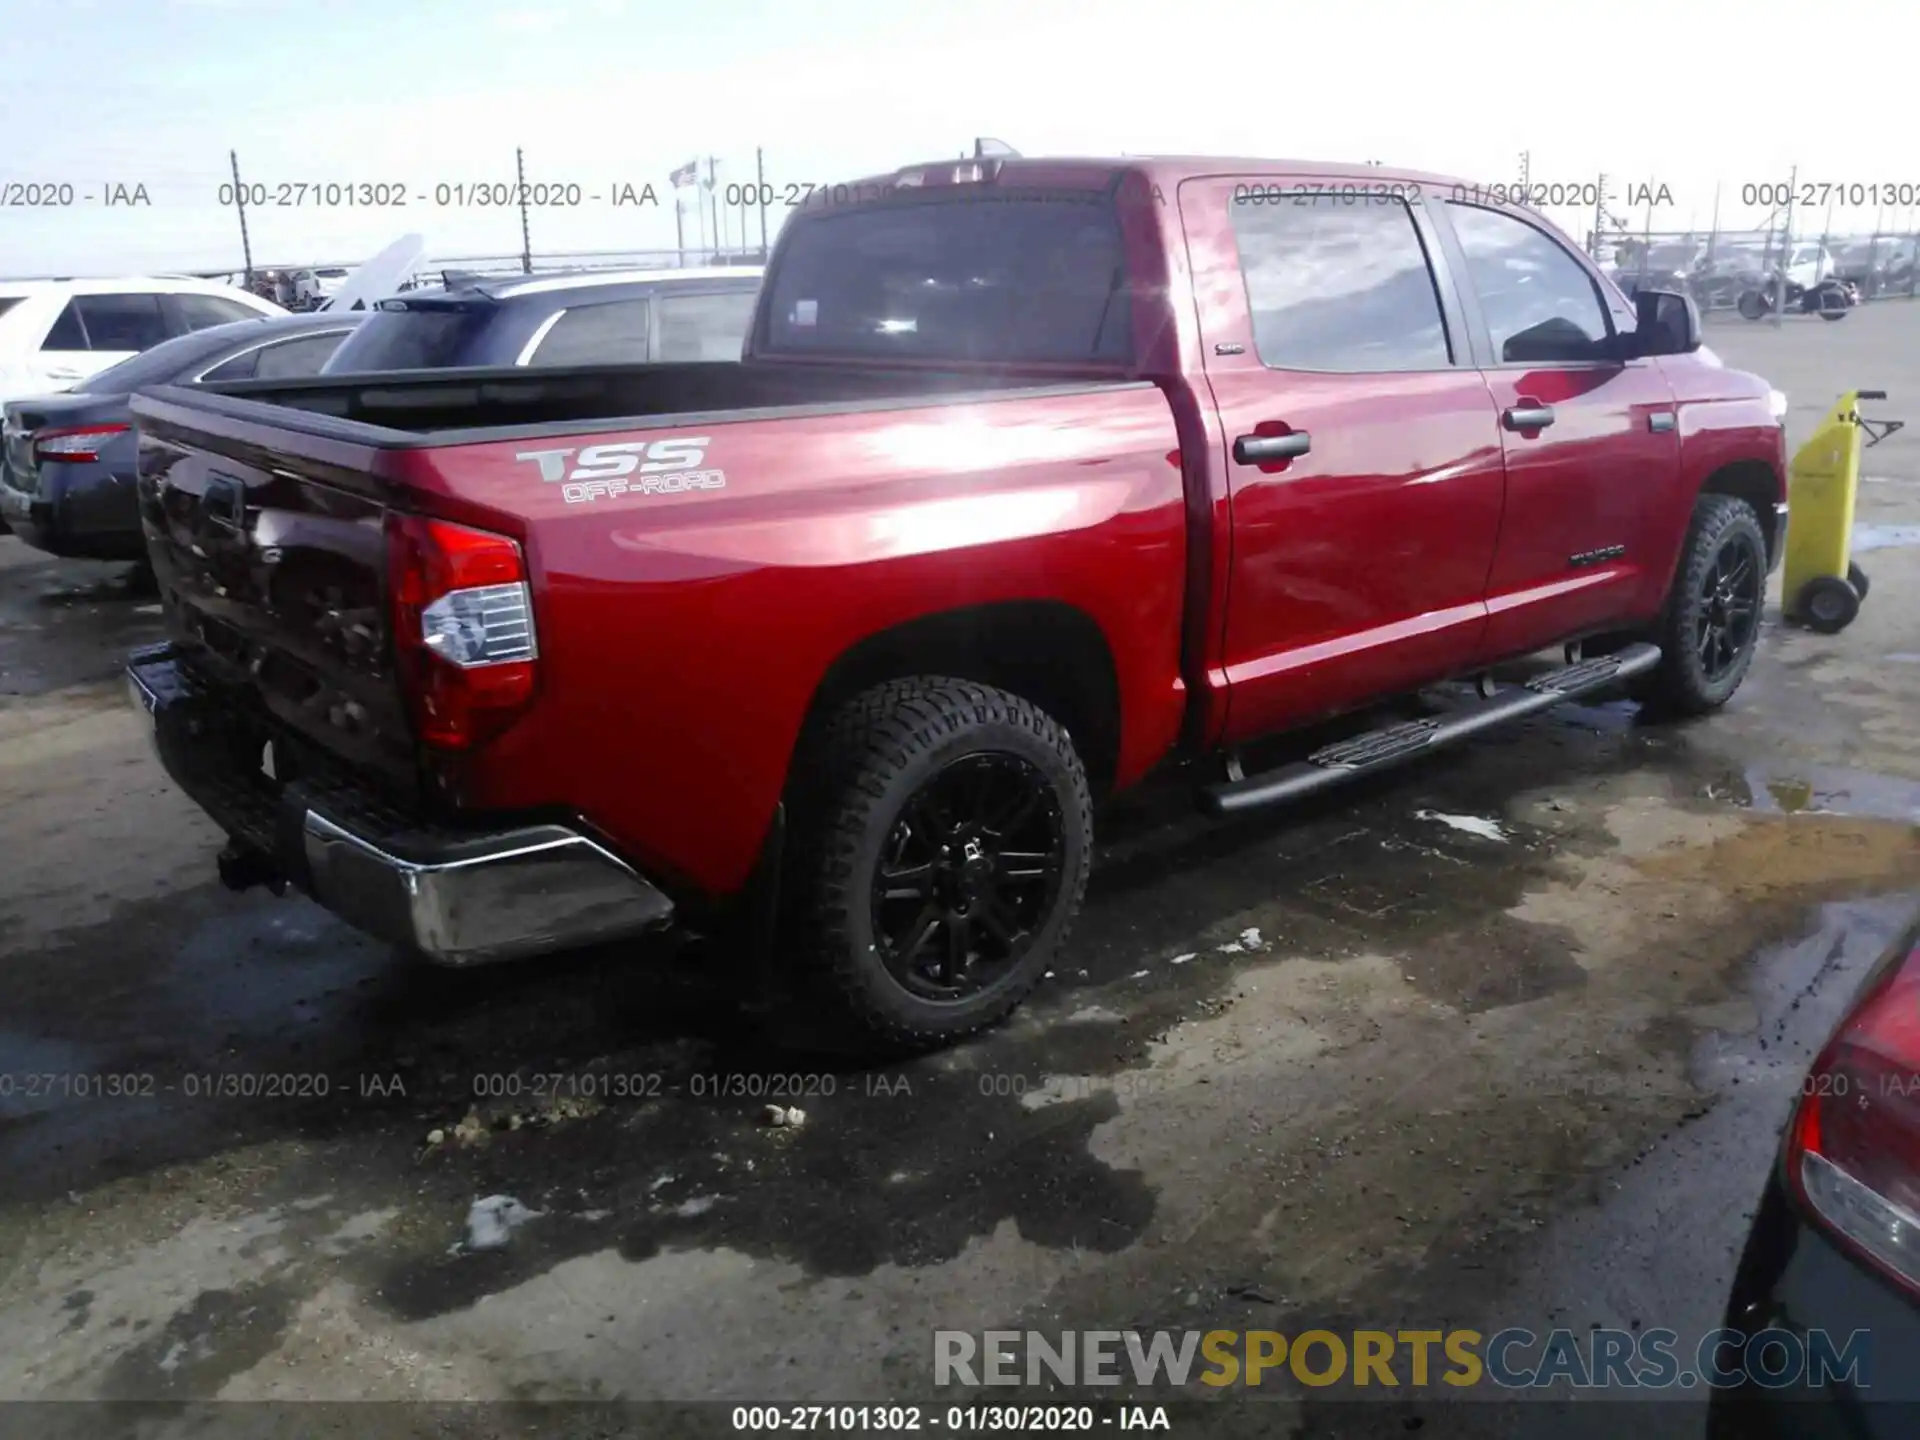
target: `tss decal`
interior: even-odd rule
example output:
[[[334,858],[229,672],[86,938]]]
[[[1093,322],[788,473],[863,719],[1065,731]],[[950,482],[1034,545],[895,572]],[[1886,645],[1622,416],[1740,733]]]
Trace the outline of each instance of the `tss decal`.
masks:
[[[679,471],[695,471],[702,463],[711,437],[675,437],[648,442],[619,442],[589,446],[583,449],[565,448],[517,453],[516,461],[537,463],[544,482],[610,481],[634,474],[662,474]],[[569,472],[567,461],[577,455],[577,461]]]

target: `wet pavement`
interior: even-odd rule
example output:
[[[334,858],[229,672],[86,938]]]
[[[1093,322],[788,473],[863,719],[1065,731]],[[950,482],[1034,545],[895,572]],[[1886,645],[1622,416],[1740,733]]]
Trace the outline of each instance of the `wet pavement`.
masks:
[[[225,893],[213,880],[214,827],[165,783],[121,694],[117,661],[158,619],[111,567],[57,563],[0,539],[0,1400],[862,1400],[930,1397],[933,1330],[1663,1325],[1711,1329],[1799,1073],[1860,975],[1920,898],[1920,427],[1871,450],[1860,512],[1873,593],[1852,629],[1828,638],[1769,625],[1751,678],[1725,714],[1681,727],[1644,724],[1629,703],[1569,708],[1383,781],[1282,813],[1205,823],[1173,788],[1127,797],[1104,816],[1094,889],[1070,950],[1011,1026],[950,1053],[869,1071],[838,1067],[747,1015],[702,941],[664,941],[462,974],[413,965],[300,900]],[[1849,383],[1920,401],[1914,313],[1881,306],[1831,327],[1714,327],[1711,344],[1789,390],[1802,432]],[[1493,1418],[1292,1399],[1235,1408],[1235,1424],[1277,1434],[1462,1433]],[[382,1433],[506,1433],[510,1412],[381,1411]],[[469,1211],[492,1196],[517,1202],[501,1245],[475,1246]],[[1670,1405],[1640,1429],[1697,1434],[1696,1413]],[[769,1124],[768,1105],[801,1109],[799,1125]]]

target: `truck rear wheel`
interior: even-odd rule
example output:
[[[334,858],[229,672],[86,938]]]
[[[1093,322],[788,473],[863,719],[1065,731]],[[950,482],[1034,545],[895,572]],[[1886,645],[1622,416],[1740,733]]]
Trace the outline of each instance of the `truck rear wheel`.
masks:
[[[1734,496],[1708,494],[1696,502],[1686,544],[1655,636],[1663,651],[1661,663],[1640,688],[1639,695],[1659,713],[1694,716],[1723,706],[1741,685],[1755,652],[1767,573],[1767,546],[1753,509]]]
[[[809,990],[852,1029],[857,1048],[922,1049],[956,1041],[1003,1020],[1031,992],[1066,937],[1084,896],[1092,851],[1091,797],[1085,771],[1067,732],[1053,718],[1018,696],[977,683],[944,677],[913,677],[869,689],[836,712],[808,750],[796,812],[789,915]]]

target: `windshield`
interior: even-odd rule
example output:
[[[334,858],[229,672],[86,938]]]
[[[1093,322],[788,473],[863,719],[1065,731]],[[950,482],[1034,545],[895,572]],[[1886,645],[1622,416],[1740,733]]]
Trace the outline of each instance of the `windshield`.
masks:
[[[1131,355],[1131,327],[1119,230],[1110,203],[1103,195],[1013,193],[919,198],[799,221],[768,283],[765,330],[756,349],[763,353],[831,353],[836,355],[1020,362],[1122,361]]]
[[[393,370],[444,368],[461,364],[497,307],[485,302],[431,303],[414,300],[403,308],[375,308],[322,366],[322,375]]]

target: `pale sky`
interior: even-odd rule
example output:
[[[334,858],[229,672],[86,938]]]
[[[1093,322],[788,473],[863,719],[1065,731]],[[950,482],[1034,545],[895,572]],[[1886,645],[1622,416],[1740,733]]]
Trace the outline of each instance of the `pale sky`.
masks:
[[[720,184],[753,180],[756,145],[775,188],[845,179],[960,153],[985,134],[1031,154],[1220,154],[1389,162],[1482,180],[1512,180],[1527,149],[1534,184],[1580,187],[1608,174],[1614,215],[1639,227],[1648,215],[1629,190],[1667,188],[1653,229],[1706,228],[1718,197],[1722,227],[1764,221],[1746,188],[1788,178],[1838,187],[1832,230],[1920,227],[1920,162],[1908,65],[1920,22],[1906,0],[1867,0],[1834,14],[1761,0],[1689,11],[1674,3],[1421,5],[1370,0],[1308,5],[1221,0],[1083,5],[1037,0],[771,2],[762,0],[143,0],[0,0],[0,202],[28,184],[73,186],[71,207],[0,206],[0,277],[241,267],[239,221],[219,196],[233,148],[248,183],[385,183],[410,196],[405,209],[254,207],[248,215],[255,264],[354,263],[406,231],[423,232],[433,256],[506,256],[521,248],[517,211],[434,206],[435,186],[512,181],[515,145],[525,148],[529,181],[580,185],[583,203],[532,212],[533,253],[673,246],[676,226],[667,172],[697,155],[718,155]],[[113,186],[145,186],[150,205],[110,208],[100,199]],[[616,208],[607,197],[652,184],[660,205]],[[1579,240],[1592,220],[1586,207],[1548,211]],[[1817,237],[1828,217],[1819,200],[1794,228]],[[1818,26],[1822,61],[1809,67],[1805,38]]]

